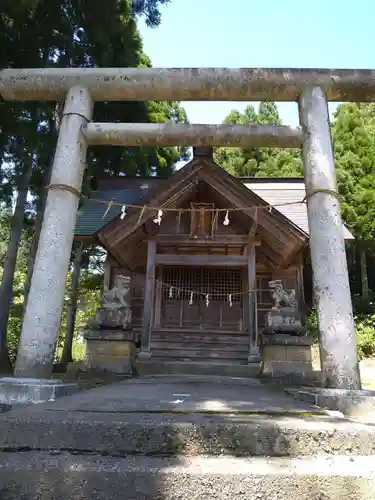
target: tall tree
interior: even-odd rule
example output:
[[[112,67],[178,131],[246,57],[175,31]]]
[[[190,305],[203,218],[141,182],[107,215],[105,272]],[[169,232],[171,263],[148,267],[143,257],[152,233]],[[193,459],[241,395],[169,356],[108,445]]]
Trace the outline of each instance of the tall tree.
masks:
[[[13,282],[16,266],[17,256],[23,228],[24,214],[28,188],[32,173],[32,162],[30,161],[29,165],[26,165],[20,182],[18,188],[18,194],[15,209],[12,220],[10,238],[3,267],[3,273],[0,290],[0,366],[2,371],[10,372],[11,368],[7,343],[7,328],[10,310],[13,294]]]
[[[10,0],[3,0],[0,9],[0,67],[91,67],[96,66],[119,67],[129,66],[133,67],[150,65],[149,59],[143,54],[141,41],[135,20],[139,16],[145,16],[148,26],[157,26],[160,22],[159,6],[166,4],[168,0],[146,0],[142,1],[120,0],[57,0],[53,2],[42,0],[20,3]],[[3,104],[0,116],[0,143],[1,181],[4,177],[4,159],[7,163],[9,182],[0,184],[0,201],[11,201],[13,192],[20,187],[15,184],[17,164],[18,172],[24,168],[23,163],[31,156],[35,159],[29,191],[32,196],[41,221],[44,200],[43,195],[56,140],[54,127],[55,103],[7,103]],[[186,151],[174,148],[92,148],[87,159],[88,177],[100,177],[104,175],[147,175],[155,173],[165,174],[173,169],[175,163],[184,155]],[[95,119],[99,121],[127,122],[176,121],[186,120],[185,113],[178,103],[135,103],[98,103],[95,108]],[[33,112],[36,117],[32,136],[25,134],[25,124]],[[19,146],[21,137],[27,137],[22,150]],[[31,251],[33,256],[37,247],[37,237]],[[30,257],[29,274],[30,279],[33,260]],[[6,342],[2,342],[0,346],[6,346]],[[3,328],[1,334],[6,335]]]
[[[302,171],[302,164],[300,152],[298,150],[262,148],[236,148],[218,148],[215,152],[215,159],[219,164],[233,175],[241,177],[292,177],[301,175]],[[242,114],[236,110],[231,111],[228,116],[224,119],[224,123],[237,124],[255,124],[280,125],[282,124],[275,101],[267,101],[260,104],[257,112],[252,105],[247,106]]]
[[[65,368],[69,362],[73,361],[72,356],[72,352],[74,333],[76,317],[79,286],[80,275],[82,266],[83,256],[83,244],[79,243],[73,250],[73,269],[72,273],[70,295],[67,317],[67,323],[61,359],[61,363]]]
[[[355,236],[360,256],[359,260],[361,280],[361,293],[363,297],[367,297],[369,291],[367,269],[367,253],[374,250],[373,242],[375,234],[375,118],[373,105],[349,103],[338,106],[332,126],[332,135],[334,144],[339,192],[342,198],[341,206],[344,221]]]

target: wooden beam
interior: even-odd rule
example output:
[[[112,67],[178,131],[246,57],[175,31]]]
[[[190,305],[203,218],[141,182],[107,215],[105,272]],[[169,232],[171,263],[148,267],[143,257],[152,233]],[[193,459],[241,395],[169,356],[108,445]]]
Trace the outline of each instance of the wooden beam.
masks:
[[[154,324],[154,328],[156,329],[160,328],[161,320],[162,297],[163,291],[162,277],[163,271],[163,267],[159,266],[156,271],[157,281],[155,284],[155,305]]]
[[[75,235],[74,237],[74,241],[82,242],[86,244],[87,245],[90,243],[94,243],[95,241],[95,235],[83,236],[79,235]]]
[[[163,254],[162,254],[156,254],[156,264],[160,265],[201,266],[226,267],[239,267],[247,265],[247,256],[226,256],[204,255]]]
[[[107,253],[106,259],[104,264],[103,283],[103,288],[110,288],[111,284],[111,274],[112,264],[112,260],[109,254]]]
[[[260,147],[297,148],[301,147],[303,136],[302,130],[299,126],[295,127],[280,125],[266,125],[252,124],[244,125],[224,124],[220,125],[169,123],[165,124],[149,123],[89,123],[84,132],[88,144],[92,146],[107,145],[126,147],[191,146],[197,147],[201,146],[224,147]]]
[[[154,288],[155,284],[156,254],[156,242],[152,241],[148,242],[146,277],[144,301],[143,316],[142,338],[141,341],[141,351],[139,354],[140,359],[149,359],[151,356],[151,331],[154,312]]]
[[[212,238],[202,238],[194,239],[189,237],[189,235],[180,235],[180,236],[164,234],[156,234],[152,239],[160,244],[167,244],[185,246],[183,245],[196,246],[215,246],[232,245],[241,246],[247,244],[248,240],[248,235],[231,235],[233,234],[216,236]],[[254,246],[261,246],[261,239],[254,239]]]
[[[359,69],[241,68],[33,68],[31,69],[4,69],[0,71],[0,94],[4,100],[58,101],[64,98],[70,88],[78,85],[88,89],[94,101],[171,101],[261,101],[265,100],[286,101],[297,101],[302,92],[306,88],[321,87],[328,99],[337,102],[351,101],[358,102],[375,102],[375,70]]]
[[[259,263],[263,265],[268,269],[272,271],[273,270],[278,270],[281,268],[278,264],[269,254],[261,250],[257,252],[257,259]]]
[[[249,242],[251,241],[254,245],[255,240],[255,236],[258,226],[258,220],[259,212],[258,207],[255,207],[253,222],[252,226],[251,226],[248,234],[248,238]]]
[[[249,292],[247,296],[248,304],[248,311],[249,317],[248,321],[249,347],[248,359],[249,363],[259,361],[259,351],[257,333],[255,328],[256,324],[255,317],[256,312],[255,307],[256,271],[256,255],[255,246],[249,244],[246,259],[247,259],[248,281],[248,290]]]
[[[296,258],[296,257],[305,245],[308,239],[306,237],[306,240],[301,242],[299,245],[294,245],[293,251],[289,251],[281,260],[280,258],[280,267],[287,268],[293,263]]]

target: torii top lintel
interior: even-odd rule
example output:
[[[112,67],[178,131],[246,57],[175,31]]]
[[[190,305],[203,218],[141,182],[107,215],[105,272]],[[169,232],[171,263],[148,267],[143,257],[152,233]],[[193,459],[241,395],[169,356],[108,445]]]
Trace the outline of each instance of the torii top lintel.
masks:
[[[375,102],[375,70],[335,69],[277,69],[255,68],[118,68],[47,68],[45,69],[4,69],[0,71],[0,94],[4,100],[25,100],[43,101],[63,99],[70,88],[80,86],[88,89],[94,101],[129,101],[168,100],[197,101],[259,101],[264,100],[287,101],[297,101],[303,89],[307,87],[320,87],[325,91],[328,100],[339,102],[345,101],[364,102]]]

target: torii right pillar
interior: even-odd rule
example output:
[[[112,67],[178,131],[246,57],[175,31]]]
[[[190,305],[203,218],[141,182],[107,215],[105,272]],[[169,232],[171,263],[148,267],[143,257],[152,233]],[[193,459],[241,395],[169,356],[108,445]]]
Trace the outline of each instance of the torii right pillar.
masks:
[[[313,275],[314,298],[317,310],[323,381],[324,387],[340,389],[361,389],[361,385],[356,348],[355,332],[342,222],[338,197],[327,101],[324,91],[318,87],[304,89],[299,102],[300,119],[304,134],[303,152],[307,207],[310,237],[310,246]]]

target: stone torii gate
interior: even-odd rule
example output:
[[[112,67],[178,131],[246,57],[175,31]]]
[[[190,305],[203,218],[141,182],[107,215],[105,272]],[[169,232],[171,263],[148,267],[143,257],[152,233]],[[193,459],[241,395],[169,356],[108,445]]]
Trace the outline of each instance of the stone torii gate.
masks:
[[[54,351],[59,329],[66,277],[68,270],[87,147],[93,145],[150,146],[240,146],[302,147],[304,163],[315,299],[318,313],[323,376],[325,387],[360,389],[360,384],[348,274],[329,123],[327,101],[375,101],[375,71],[361,70],[267,69],[167,69],[143,68],[75,69],[7,69],[0,71],[0,94],[4,100],[65,101],[42,228],[21,335],[20,345],[15,368],[15,377],[46,378],[51,377]],[[298,101],[301,127],[248,125],[127,124],[92,123],[92,113],[94,101],[125,101],[161,100],[204,101],[226,100],[235,101]]]

